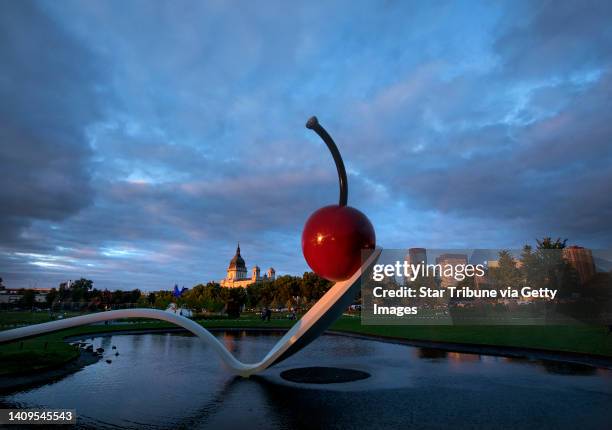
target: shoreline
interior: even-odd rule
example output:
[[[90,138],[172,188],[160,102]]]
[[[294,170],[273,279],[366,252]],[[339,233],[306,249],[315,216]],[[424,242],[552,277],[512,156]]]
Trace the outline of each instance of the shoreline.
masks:
[[[612,357],[600,355],[562,351],[557,351],[533,348],[466,343],[448,342],[421,340],[413,340],[396,337],[357,333],[349,331],[335,330],[326,330],[323,334],[349,337],[366,340],[377,341],[414,347],[435,349],[447,352],[452,352],[514,358],[520,358],[532,360],[546,360],[608,369],[612,371]],[[75,336],[65,337],[66,342],[93,337],[105,337],[116,335],[158,334],[178,332],[191,333],[186,330],[178,327],[169,328],[139,329],[115,331],[105,331],[97,333],[89,333],[85,336]],[[289,329],[278,327],[215,327],[205,328],[211,332],[226,331],[271,332],[286,333]]]
[[[67,376],[75,373],[87,366],[100,360],[101,358],[93,352],[81,350],[79,356],[63,364],[34,373],[25,373],[13,376],[0,376],[0,395],[6,395],[15,392],[46,385],[60,380]]]
[[[448,352],[452,352],[531,360],[549,361],[574,365],[579,365],[612,370],[612,357],[590,354],[506,346],[419,340],[413,340],[396,337],[368,334],[362,334],[348,331],[336,330],[326,330],[324,334],[334,336],[342,336],[366,340],[383,342],[421,348],[433,349]],[[82,349],[78,357],[52,369],[48,369],[38,373],[26,373],[14,376],[0,376],[0,395],[6,395],[11,393],[52,383],[72,374],[91,364],[98,362],[102,358],[91,352]],[[63,338],[63,342],[70,342],[97,337],[105,337],[123,335],[161,334],[170,333],[183,333],[191,335],[189,331],[179,327],[164,327],[162,328],[139,328],[124,330],[106,330],[67,336]],[[280,327],[211,327],[206,329],[212,332],[229,331],[262,332],[285,334],[289,329]]]
[[[411,340],[402,338],[386,336],[374,335],[332,330],[325,333],[327,334],[344,336],[367,340],[371,340],[422,348],[435,349],[447,352],[454,352],[468,354],[484,355],[532,360],[553,361],[570,364],[581,365],[612,370],[612,357],[592,354],[570,352],[564,351],[556,351],[533,348],[479,344],[419,340]]]

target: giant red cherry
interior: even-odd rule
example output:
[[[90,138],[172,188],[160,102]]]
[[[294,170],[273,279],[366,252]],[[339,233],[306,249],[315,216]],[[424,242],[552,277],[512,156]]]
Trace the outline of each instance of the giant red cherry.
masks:
[[[302,248],[305,259],[314,272],[328,280],[337,281],[345,280],[352,276],[362,265],[362,251],[375,249],[375,231],[367,216],[360,211],[347,205],[348,197],[348,186],[346,173],[343,161],[336,145],[331,137],[314,116],[308,120],[306,127],[316,132],[326,144],[334,159],[338,173],[340,190],[339,204],[326,206],[315,211],[306,222],[302,235]]]

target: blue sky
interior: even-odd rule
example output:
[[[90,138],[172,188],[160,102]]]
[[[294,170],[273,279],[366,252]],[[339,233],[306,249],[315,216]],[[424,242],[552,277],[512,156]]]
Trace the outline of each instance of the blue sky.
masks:
[[[573,243],[605,249],[612,245],[612,122],[612,7],[610,2],[262,2],[35,2],[0,2],[0,202],[0,274],[6,285],[46,287],[83,276],[94,280],[96,287],[157,289],[221,279],[239,241],[248,266],[275,267],[279,273],[300,274],[307,269],[301,253],[300,236],[305,219],[317,208],[337,202],[337,180],[333,162],[323,143],[303,125],[315,113],[338,143],[349,172],[349,204],[365,212],[374,223],[379,245],[388,248],[426,247],[435,248],[515,248],[546,235],[566,237]]]

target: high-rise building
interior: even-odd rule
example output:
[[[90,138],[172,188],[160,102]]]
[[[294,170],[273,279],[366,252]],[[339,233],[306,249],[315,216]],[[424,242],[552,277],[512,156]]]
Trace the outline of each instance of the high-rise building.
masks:
[[[563,249],[563,258],[577,271],[580,285],[583,285],[589,281],[595,274],[596,270],[591,250],[580,246],[573,245]]]
[[[427,254],[425,248],[409,248],[408,253],[406,261],[410,264],[414,265],[421,264],[427,264]]]
[[[454,268],[458,265],[464,265],[468,264],[468,256],[465,254],[457,254],[445,253],[447,254],[442,254],[436,258],[436,264],[442,265],[442,274],[440,277],[440,286],[445,288],[456,285],[458,282],[454,276],[444,276],[444,270],[448,264],[449,265],[453,266],[453,274],[454,272]]]

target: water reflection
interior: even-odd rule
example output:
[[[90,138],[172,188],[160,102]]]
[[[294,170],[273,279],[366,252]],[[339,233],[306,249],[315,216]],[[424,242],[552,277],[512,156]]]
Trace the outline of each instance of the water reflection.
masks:
[[[422,348],[416,348],[417,357],[423,359],[446,359],[448,354],[446,351],[438,349],[426,348],[420,347]]]
[[[449,360],[453,361],[454,362],[477,362],[481,361],[481,355],[467,353],[449,352],[448,355]]]
[[[463,353],[448,351],[434,348],[418,347],[420,348],[415,348],[416,352],[416,356],[420,359],[434,360],[437,359],[445,359],[451,362],[479,362],[483,361],[483,356],[477,354],[469,353]],[[496,358],[487,356],[489,358]]]
[[[597,373],[597,368],[591,366],[580,364],[546,360],[539,361],[546,371],[553,374],[566,375],[593,375]]]
[[[113,344],[121,354],[109,364],[101,361],[55,383],[0,398],[0,406],[76,408],[80,427],[173,428],[269,428],[372,427],[490,427],[492,418],[501,427],[530,427],[536,419],[556,428],[568,428],[578,414],[585,417],[585,427],[603,428],[610,418],[609,405],[612,401],[612,379],[610,371],[540,362],[458,353],[337,336],[323,336],[299,353],[260,376],[249,379],[236,378],[222,368],[214,353],[195,337],[173,334],[129,335],[95,338],[94,347],[104,347],[104,357],[114,354]],[[366,371],[373,376],[365,380],[324,386],[290,383],[279,378],[282,370],[313,365],[343,367]],[[261,359],[281,335],[240,330],[217,334],[223,342],[230,343],[241,360],[254,361]],[[488,409],[485,415],[481,408],[485,403]]]
[[[523,357],[512,357],[492,356],[467,353],[452,352],[439,349],[419,347],[421,348],[415,348],[415,356],[420,359],[431,360],[447,360],[451,363],[481,363],[504,362],[513,364],[533,366],[551,374],[580,376],[599,374],[603,376],[610,376],[610,370],[599,368],[584,364],[550,360],[539,360]]]
[[[236,347],[236,343],[234,341],[235,338],[237,338],[237,335],[233,333],[227,332],[225,333],[224,333],[222,337],[223,343],[227,350],[232,353],[235,354],[237,353]]]

